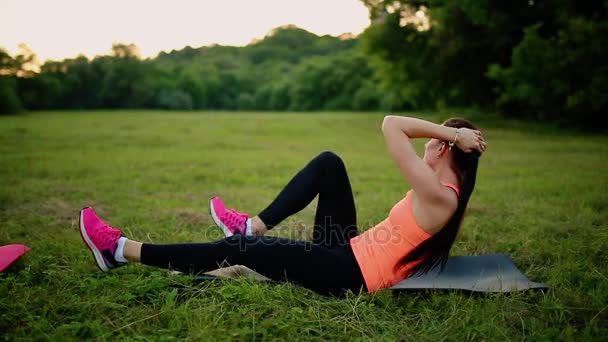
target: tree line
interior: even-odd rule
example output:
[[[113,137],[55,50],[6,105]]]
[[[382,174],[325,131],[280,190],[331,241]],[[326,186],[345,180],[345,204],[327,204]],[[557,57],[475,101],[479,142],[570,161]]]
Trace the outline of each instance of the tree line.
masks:
[[[15,112],[25,108],[29,110],[51,109],[152,108],[179,110],[262,110],[285,111],[340,110],[377,110],[382,103],[382,95],[377,92],[371,69],[362,52],[356,48],[358,39],[346,37],[318,36],[293,25],[274,29],[261,41],[241,47],[215,45],[197,48],[187,47],[167,53],[162,52],[154,58],[140,59],[136,45],[114,44],[111,54],[90,59],[83,56],[71,59],[44,62],[39,72],[28,72],[24,66],[34,57],[26,55],[11,57],[6,51],[0,52],[0,59],[4,90],[0,90],[7,100],[2,106],[3,112]]]
[[[0,113],[47,109],[148,108],[190,110],[260,110],[283,111],[346,110],[412,110],[463,107],[500,112],[510,116],[591,127],[604,127],[601,118],[608,108],[608,38],[608,1],[539,0],[487,1],[471,0],[360,0],[369,8],[372,24],[358,37],[318,36],[292,25],[273,30],[263,39],[243,47],[211,46],[162,52],[154,58],[140,59],[135,45],[115,44],[110,55],[89,59],[85,57],[46,62],[35,72],[25,67],[34,56],[26,54],[12,56],[0,49]]]

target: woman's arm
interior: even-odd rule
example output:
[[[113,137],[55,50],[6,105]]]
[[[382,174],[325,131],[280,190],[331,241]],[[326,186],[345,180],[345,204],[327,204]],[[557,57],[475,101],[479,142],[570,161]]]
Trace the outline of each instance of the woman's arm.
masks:
[[[459,132],[456,145],[465,152],[471,152],[474,148],[482,154],[485,150],[486,145],[481,131],[464,128],[457,128],[440,125],[427,121],[415,118],[402,116],[393,116],[389,115],[384,118],[383,127],[384,132],[384,125],[389,121],[395,121],[394,125],[396,125],[410,138],[433,138],[453,142],[456,136],[456,130]]]
[[[388,148],[397,165],[414,190],[417,196],[427,203],[436,203],[444,198],[440,181],[430,166],[417,155],[410,141],[411,138],[433,138],[448,141],[454,141],[457,129],[432,123],[424,120],[409,117],[393,116],[386,116],[383,121],[382,128]],[[463,151],[469,152],[474,148],[482,152],[486,148],[481,132],[459,127],[457,144]]]
[[[456,128],[440,125],[420,119],[409,117],[388,115],[390,116],[385,116],[382,126],[384,132],[385,131],[385,127],[389,125],[400,130],[409,138],[415,139],[416,138],[432,138],[449,141],[453,141],[456,133]]]

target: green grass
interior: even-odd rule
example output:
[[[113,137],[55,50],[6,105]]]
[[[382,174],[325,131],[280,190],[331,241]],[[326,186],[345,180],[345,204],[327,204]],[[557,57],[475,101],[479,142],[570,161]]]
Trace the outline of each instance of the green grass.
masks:
[[[194,286],[190,276],[172,276],[166,271],[135,264],[106,274],[98,272],[77,231],[78,209],[91,204],[110,224],[123,228],[129,237],[149,242],[210,241],[221,237],[207,212],[207,199],[220,194],[230,206],[253,214],[264,208],[296,171],[321,150],[333,150],[343,157],[350,174],[361,229],[366,229],[383,219],[408,188],[386,151],[380,129],[382,114],[325,113],[303,114],[254,114],[139,112],[52,112],[0,118],[0,244],[25,243],[33,248],[10,272],[0,275],[0,336],[5,339],[159,339],[313,339],[486,340],[557,339],[598,340],[608,335],[608,137],[545,129],[527,124],[503,124],[495,119],[480,122],[490,147],[480,163],[477,187],[471,200],[462,235],[454,246],[452,255],[506,252],[532,280],[549,284],[550,292],[478,296],[455,293],[395,296],[385,292],[350,296],[343,300],[322,297],[295,285],[268,285],[240,279]],[[272,235],[307,237],[314,214],[314,203],[272,231]],[[447,117],[441,113],[427,117],[437,120]],[[424,142],[416,142],[419,152]]]

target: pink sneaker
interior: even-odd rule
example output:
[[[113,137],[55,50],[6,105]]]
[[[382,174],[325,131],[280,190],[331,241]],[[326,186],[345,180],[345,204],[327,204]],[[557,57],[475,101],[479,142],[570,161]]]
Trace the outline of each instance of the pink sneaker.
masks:
[[[117,246],[117,242],[122,235],[120,230],[113,228],[104,222],[99,218],[91,207],[86,207],[80,211],[80,233],[83,240],[92,253],[99,269],[105,272],[111,269],[125,265],[125,263],[121,263],[115,260],[114,256]]]
[[[222,229],[226,237],[232,236],[235,234],[247,235],[247,228],[250,223],[248,213],[240,213],[233,209],[227,209],[219,197],[215,197],[210,200],[210,211],[213,219],[218,227]]]

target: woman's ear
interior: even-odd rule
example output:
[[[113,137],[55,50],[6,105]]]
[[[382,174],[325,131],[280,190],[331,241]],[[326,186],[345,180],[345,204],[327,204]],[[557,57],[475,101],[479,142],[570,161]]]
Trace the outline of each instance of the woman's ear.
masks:
[[[442,142],[439,146],[438,151],[437,158],[439,158],[443,156],[446,152],[448,150],[447,145],[445,142]]]

